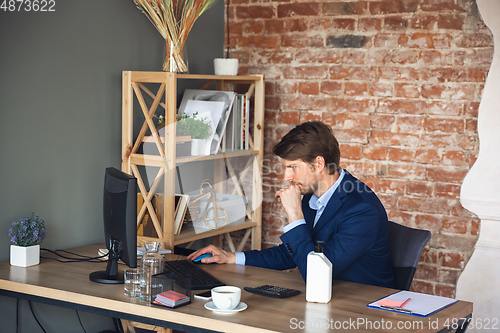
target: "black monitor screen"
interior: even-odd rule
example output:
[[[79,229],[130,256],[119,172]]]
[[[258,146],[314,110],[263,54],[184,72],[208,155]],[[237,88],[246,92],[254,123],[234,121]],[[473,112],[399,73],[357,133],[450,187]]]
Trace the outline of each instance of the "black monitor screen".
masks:
[[[118,272],[118,260],[120,259],[128,266],[132,268],[137,267],[137,179],[115,168],[110,167],[106,169],[104,184],[103,208],[104,231],[108,255],[108,262],[106,271],[100,271],[91,273],[89,277],[91,281],[102,283],[123,283],[123,272]]]

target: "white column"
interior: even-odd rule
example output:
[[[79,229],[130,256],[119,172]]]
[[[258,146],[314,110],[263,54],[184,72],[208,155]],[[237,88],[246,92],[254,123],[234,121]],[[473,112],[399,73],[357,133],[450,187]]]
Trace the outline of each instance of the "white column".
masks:
[[[481,220],[480,235],[473,254],[458,281],[456,295],[457,299],[472,301],[474,305],[473,316],[473,324],[483,324],[490,323],[489,329],[473,327],[467,332],[492,332],[491,328],[493,323],[500,328],[500,56],[498,48],[500,47],[500,0],[476,0],[482,18],[493,34],[495,47],[493,60],[484,89],[478,116],[478,131],[480,146],[478,158],[475,164],[465,178],[461,190],[461,202],[464,207],[478,216]]]

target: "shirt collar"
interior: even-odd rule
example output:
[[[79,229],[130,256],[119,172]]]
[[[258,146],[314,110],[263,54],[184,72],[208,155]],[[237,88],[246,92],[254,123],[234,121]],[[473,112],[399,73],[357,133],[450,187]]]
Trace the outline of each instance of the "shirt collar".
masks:
[[[335,183],[320,197],[317,197],[314,193],[311,197],[309,201],[309,207],[314,210],[319,210],[327,205],[327,204],[331,198],[336,189],[338,188],[344,177],[345,173],[344,169],[340,168],[339,169],[339,176]]]

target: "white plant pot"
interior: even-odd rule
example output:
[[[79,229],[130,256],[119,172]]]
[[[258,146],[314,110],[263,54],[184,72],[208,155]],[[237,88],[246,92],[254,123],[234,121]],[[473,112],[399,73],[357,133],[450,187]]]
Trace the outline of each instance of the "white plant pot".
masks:
[[[10,263],[12,266],[27,267],[39,264],[40,260],[40,245],[29,246],[27,247],[19,246],[15,245],[11,245],[10,252]]]
[[[191,146],[191,155],[207,155],[205,154],[206,146],[206,140],[204,139],[192,139]]]

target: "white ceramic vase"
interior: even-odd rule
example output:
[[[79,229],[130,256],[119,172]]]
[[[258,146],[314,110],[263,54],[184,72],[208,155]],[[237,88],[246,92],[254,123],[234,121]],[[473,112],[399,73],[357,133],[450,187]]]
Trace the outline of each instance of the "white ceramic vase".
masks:
[[[19,246],[15,245],[11,245],[10,252],[10,263],[12,266],[27,267],[39,264],[40,260],[40,245],[29,246],[27,247]]]
[[[191,155],[205,155],[206,141],[205,139],[192,139],[191,146]]]

